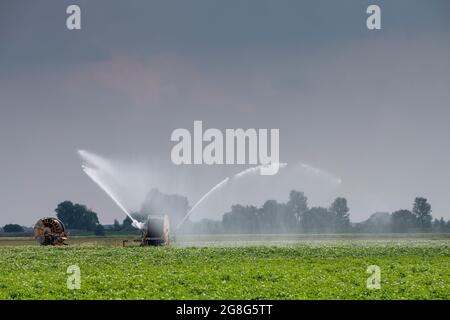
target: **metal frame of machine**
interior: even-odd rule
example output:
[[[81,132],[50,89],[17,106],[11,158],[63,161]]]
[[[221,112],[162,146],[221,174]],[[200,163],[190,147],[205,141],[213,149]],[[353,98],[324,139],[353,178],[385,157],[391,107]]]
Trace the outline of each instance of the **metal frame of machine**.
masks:
[[[170,245],[170,226],[169,219],[168,215],[159,216],[153,215],[149,215],[146,223],[145,223],[141,238],[139,239],[131,240],[134,242],[139,242],[141,246],[153,246]],[[129,240],[123,240],[123,246],[125,247]]]
[[[34,238],[42,245],[68,245],[63,241],[67,240],[68,236],[63,222],[58,219],[54,217],[45,217],[38,220],[35,225],[33,230]]]

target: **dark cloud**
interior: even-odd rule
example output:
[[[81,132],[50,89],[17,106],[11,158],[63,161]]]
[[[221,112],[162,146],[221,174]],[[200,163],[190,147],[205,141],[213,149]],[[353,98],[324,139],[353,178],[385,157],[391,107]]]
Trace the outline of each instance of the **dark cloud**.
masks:
[[[450,217],[448,202],[450,153],[447,147],[450,131],[447,123],[450,80],[450,12],[447,1],[76,1],[82,8],[82,30],[71,32],[65,29],[65,7],[73,1],[8,1],[0,3],[0,145],[2,156],[0,199],[3,204],[0,223],[13,222],[32,224],[37,217],[50,214],[59,201],[69,199],[85,203],[102,213],[101,219],[108,221],[121,216],[120,210],[82,173],[76,150],[81,147],[105,156],[158,163],[158,183],[167,189],[170,181],[176,181],[192,203],[218,181],[241,170],[235,166],[174,168],[170,161],[170,133],[177,127],[191,128],[194,120],[203,120],[207,126],[219,128],[281,128],[281,160],[290,163],[304,162],[331,172],[343,180],[342,186],[334,192],[348,197],[354,219],[359,220],[376,211],[409,208],[416,194],[430,197],[436,216]],[[365,8],[372,2],[382,5],[383,30],[370,33],[365,27]],[[329,205],[315,193],[316,204]]]

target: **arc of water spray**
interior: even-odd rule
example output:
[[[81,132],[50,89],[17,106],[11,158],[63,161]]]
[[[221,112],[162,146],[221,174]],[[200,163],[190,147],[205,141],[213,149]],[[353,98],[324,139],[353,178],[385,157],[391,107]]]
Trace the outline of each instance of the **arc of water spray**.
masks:
[[[193,206],[183,218],[177,226],[175,230],[179,229],[199,205],[214,192],[220,189],[230,181],[230,177],[226,177],[225,179],[220,182],[212,188],[198,200],[196,204]],[[259,166],[252,167],[248,169],[246,169],[234,175],[231,179],[238,178],[240,178],[247,175],[252,174],[259,172],[260,172],[260,170],[266,166],[262,165],[257,165]],[[283,168],[287,166],[287,163],[280,163],[278,167]]]
[[[287,165],[287,163],[273,163],[275,164],[265,165],[260,165],[249,168],[242,171],[238,173],[233,176],[233,180],[235,177],[236,179],[252,174],[260,173],[261,175],[261,171],[264,167],[265,168],[272,166],[277,166],[281,169],[286,167]]]
[[[338,185],[342,184],[342,179],[339,178],[328,172],[311,166],[305,163],[299,163],[302,168],[316,175],[321,175],[326,177],[330,179],[335,183]]]
[[[117,205],[132,221],[132,226],[139,229],[143,229],[144,225],[144,224],[134,219],[128,211],[114,195],[112,191],[104,184],[98,178],[96,174],[96,170],[92,168],[87,167],[86,165],[82,165],[82,169],[90,179],[94,181]],[[82,152],[81,150],[77,152],[83,157],[83,150]]]
[[[189,217],[194,211],[206,198],[217,190],[221,188],[226,184],[228,183],[229,179],[229,177],[226,177],[225,179],[220,182],[212,188],[198,200],[195,204],[188,212],[183,218],[177,226],[176,229],[179,229],[181,226]]]

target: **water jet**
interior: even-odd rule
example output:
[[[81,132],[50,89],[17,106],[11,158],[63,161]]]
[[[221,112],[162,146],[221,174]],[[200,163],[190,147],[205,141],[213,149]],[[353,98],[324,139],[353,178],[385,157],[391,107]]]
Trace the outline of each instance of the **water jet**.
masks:
[[[141,246],[154,246],[169,245],[171,241],[170,240],[170,226],[169,219],[168,215],[161,216],[153,215],[149,215],[146,222],[142,225],[144,226],[141,230],[142,234],[140,239],[133,240],[133,242],[139,242]],[[124,239],[123,244],[124,248],[129,241]]]

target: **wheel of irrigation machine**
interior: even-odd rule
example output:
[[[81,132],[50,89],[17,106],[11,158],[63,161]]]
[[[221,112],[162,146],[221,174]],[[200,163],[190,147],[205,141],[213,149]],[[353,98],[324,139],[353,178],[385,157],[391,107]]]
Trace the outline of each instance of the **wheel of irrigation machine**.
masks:
[[[64,240],[68,239],[65,231],[65,227],[63,223],[59,219],[52,217],[46,217],[38,220],[34,227],[34,237],[38,242],[39,244],[44,245],[51,245],[64,244]]]

